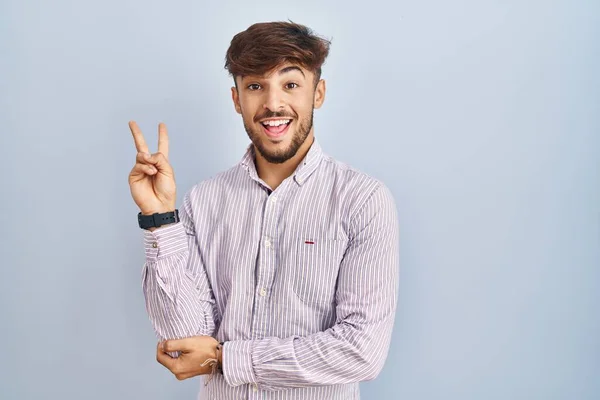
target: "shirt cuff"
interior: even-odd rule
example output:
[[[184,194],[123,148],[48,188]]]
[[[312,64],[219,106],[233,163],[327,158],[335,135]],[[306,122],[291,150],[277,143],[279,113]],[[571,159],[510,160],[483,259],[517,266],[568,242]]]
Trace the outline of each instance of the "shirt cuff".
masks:
[[[145,252],[147,261],[151,261],[154,262],[161,258],[165,258],[182,251],[188,250],[187,235],[183,226],[182,221],[174,224],[158,228],[152,232],[148,230],[144,230],[144,238]]]
[[[245,340],[239,340],[235,341],[229,341],[224,343],[223,348],[222,361],[223,373],[226,383],[231,386],[237,386],[245,384],[256,384],[256,378],[253,367],[252,356],[253,341]]]

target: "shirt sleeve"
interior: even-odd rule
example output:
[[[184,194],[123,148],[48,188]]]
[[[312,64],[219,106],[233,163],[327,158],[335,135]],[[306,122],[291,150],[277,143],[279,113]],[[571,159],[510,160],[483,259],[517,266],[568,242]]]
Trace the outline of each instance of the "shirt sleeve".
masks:
[[[185,197],[183,206],[180,212],[180,222],[156,229],[152,232],[145,230],[144,239],[146,260],[142,271],[142,286],[148,316],[156,333],[160,340],[181,338],[199,335],[213,336],[215,328],[214,308],[215,302],[205,269],[199,252],[192,215],[192,209],[188,192]]]
[[[226,342],[223,351],[223,371],[226,382],[230,385],[254,384],[265,390],[278,390],[297,387],[343,384],[374,379],[383,367],[388,352],[394,320],[397,301],[399,254],[399,238],[397,212],[394,200],[388,188],[381,184],[351,220],[349,244],[340,266],[336,294],[337,323],[329,329],[303,337],[269,338]]]

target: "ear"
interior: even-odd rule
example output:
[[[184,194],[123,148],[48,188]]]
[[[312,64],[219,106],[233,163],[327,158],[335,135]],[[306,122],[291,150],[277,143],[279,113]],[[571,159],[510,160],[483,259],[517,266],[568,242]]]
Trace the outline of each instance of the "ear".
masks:
[[[325,98],[326,90],[326,84],[325,80],[321,79],[317,84],[315,89],[314,98],[314,108],[317,109],[321,107],[324,102]]]
[[[239,114],[241,114],[241,108],[239,100],[239,95],[238,91],[236,87],[233,87],[231,88],[232,98],[236,112]]]

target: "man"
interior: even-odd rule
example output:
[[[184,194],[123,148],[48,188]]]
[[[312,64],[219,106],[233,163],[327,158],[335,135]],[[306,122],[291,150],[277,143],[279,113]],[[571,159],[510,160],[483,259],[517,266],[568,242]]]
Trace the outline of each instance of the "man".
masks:
[[[131,193],[140,210],[139,220],[145,236],[146,261],[143,272],[143,288],[149,317],[160,340],[156,358],[180,380],[204,374],[207,399],[359,399],[358,382],[376,378],[387,356],[396,306],[398,271],[398,232],[396,208],[390,191],[380,182],[325,155],[314,137],[313,110],[323,105],[327,84],[320,78],[321,68],[329,52],[329,42],[314,35],[308,28],[291,22],[258,23],[233,37],[225,64],[235,83],[231,90],[235,110],[241,115],[251,144],[239,164],[187,191],[181,209],[176,211],[176,188],[174,174],[168,160],[168,139],[166,127],[160,123],[158,152],[151,155],[136,122],[129,123],[138,152],[135,165],[129,176]]]

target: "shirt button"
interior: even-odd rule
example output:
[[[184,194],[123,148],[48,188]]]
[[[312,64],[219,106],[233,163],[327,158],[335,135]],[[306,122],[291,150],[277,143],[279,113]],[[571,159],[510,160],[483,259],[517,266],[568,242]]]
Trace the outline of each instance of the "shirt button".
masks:
[[[153,248],[157,248],[158,246],[157,242],[153,242],[152,245]]]
[[[256,384],[253,384],[253,391],[256,392],[258,391],[258,388]]]
[[[275,196],[271,196],[271,200],[274,204],[277,200],[277,197]]]
[[[270,239],[265,239],[265,246],[267,247],[271,247],[272,243],[271,243]]]
[[[261,297],[262,295],[263,297],[266,296],[267,293],[265,289],[263,288],[262,287],[259,293]]]

